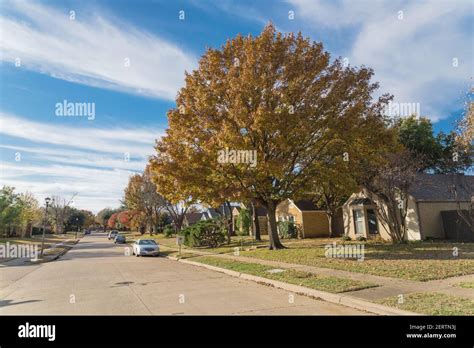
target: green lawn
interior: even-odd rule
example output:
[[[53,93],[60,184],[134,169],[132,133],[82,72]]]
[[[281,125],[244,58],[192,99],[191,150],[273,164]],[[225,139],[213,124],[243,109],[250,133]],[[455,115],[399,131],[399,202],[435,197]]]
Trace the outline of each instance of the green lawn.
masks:
[[[338,238],[297,239],[281,240],[288,249],[278,250],[268,250],[266,247],[268,243],[268,236],[262,236],[262,242],[256,242],[250,237],[243,237],[233,236],[231,244],[224,244],[216,248],[189,248],[183,245],[182,250],[196,250],[210,252],[218,254],[226,253],[233,254],[238,247],[239,255],[265,260],[278,261],[368,274],[412,280],[423,281],[470,274],[474,274],[474,243],[424,242],[413,242],[406,244],[394,244],[378,241],[369,241],[365,243],[365,257],[363,262],[352,259],[330,258],[325,257],[325,245],[335,243],[340,244],[360,244],[355,241],[342,241]],[[151,236],[147,233],[142,236],[137,232],[120,232],[125,234],[129,242],[139,238],[153,238],[161,245],[177,249],[176,237],[166,238],[161,234]],[[456,257],[453,248],[457,248],[458,254]]]
[[[337,239],[314,239],[300,241],[294,240],[284,242],[288,249],[272,251],[274,250],[261,249],[244,251],[240,255],[254,258],[342,270],[412,280],[425,281],[435,279],[440,279],[474,273],[474,243],[446,243],[420,242],[394,245],[382,242],[365,242],[365,261],[358,261],[354,259],[330,258],[325,257],[325,245],[335,242],[339,244],[346,244]],[[458,256],[453,255],[453,247],[458,248]]]
[[[458,286],[464,288],[473,288],[474,290],[474,281],[470,281],[472,282],[462,282],[457,285]]]
[[[418,313],[430,315],[474,315],[474,300],[440,293],[415,293],[406,295],[405,294],[402,305],[398,303],[399,299],[398,296],[386,298],[377,301],[378,303],[389,306]]]
[[[275,268],[268,266],[252,263],[240,262],[209,256],[211,257],[203,257],[193,258],[193,261],[199,262],[239,272],[263,277],[275,280],[333,293],[340,293],[378,286],[372,283],[343,278],[328,276],[323,276],[305,272],[289,269],[284,270],[279,273],[269,273],[268,271]]]

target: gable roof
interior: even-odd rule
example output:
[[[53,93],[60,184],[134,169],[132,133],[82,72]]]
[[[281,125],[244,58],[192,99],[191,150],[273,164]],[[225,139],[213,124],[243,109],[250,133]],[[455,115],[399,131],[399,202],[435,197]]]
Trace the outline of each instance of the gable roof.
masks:
[[[185,217],[188,224],[193,224],[198,222],[201,218],[203,214],[203,213],[198,212],[196,213],[189,213],[185,214]]]
[[[474,194],[474,176],[470,175],[454,174],[433,174],[419,173],[410,191],[411,196],[417,201],[464,201],[471,201],[471,198]],[[457,198],[454,192],[453,188],[456,188]]]
[[[205,210],[203,214],[205,214],[209,219],[213,219],[218,217],[222,215],[216,210],[218,209],[213,208],[209,208]]]

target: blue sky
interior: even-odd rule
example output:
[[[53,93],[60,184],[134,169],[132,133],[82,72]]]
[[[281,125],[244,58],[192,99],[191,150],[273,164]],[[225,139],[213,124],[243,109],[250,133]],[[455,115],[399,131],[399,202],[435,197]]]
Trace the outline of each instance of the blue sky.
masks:
[[[466,92],[472,84],[473,68],[473,6],[470,0],[393,1],[389,0],[319,1],[294,0],[282,1],[176,1],[126,0],[90,1],[2,1],[0,15],[0,160],[0,185],[13,185],[20,191],[30,191],[40,199],[50,195],[60,195],[67,198],[75,193],[74,206],[97,211],[106,206],[117,206],[130,175],[144,168],[147,158],[153,151],[154,140],[160,137],[166,127],[166,111],[173,106],[176,93],[183,84],[184,72],[192,70],[207,47],[218,47],[237,33],[258,35],[266,23],[271,20],[281,32],[301,32],[315,41],[321,41],[333,57],[343,56],[352,65],[367,65],[375,69],[375,79],[381,83],[380,92],[394,93],[396,103],[419,103],[422,115],[432,119],[436,130],[449,131],[462,110]],[[65,101],[95,103],[95,118],[55,116],[56,104]],[[184,11],[184,20],[180,19],[180,11]]]

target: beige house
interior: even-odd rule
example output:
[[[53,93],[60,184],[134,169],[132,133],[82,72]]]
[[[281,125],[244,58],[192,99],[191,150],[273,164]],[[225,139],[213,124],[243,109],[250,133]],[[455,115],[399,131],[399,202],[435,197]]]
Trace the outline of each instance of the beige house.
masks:
[[[407,226],[406,240],[423,240],[428,238],[443,239],[452,239],[454,234],[443,219],[447,212],[457,211],[458,207],[466,211],[470,209],[471,202],[474,198],[474,176],[463,175],[419,174],[415,183],[409,195],[406,220]],[[386,224],[380,218],[376,208],[376,204],[382,204],[376,199],[372,201],[361,191],[350,196],[343,207],[344,233],[353,239],[359,236],[369,239],[380,238],[384,240],[391,240]]]
[[[299,229],[301,238],[324,237],[328,237],[330,232],[328,219],[325,211],[317,208],[311,200],[299,200],[295,201],[288,199],[279,204],[276,209],[276,215],[277,221],[290,221],[295,223]]]

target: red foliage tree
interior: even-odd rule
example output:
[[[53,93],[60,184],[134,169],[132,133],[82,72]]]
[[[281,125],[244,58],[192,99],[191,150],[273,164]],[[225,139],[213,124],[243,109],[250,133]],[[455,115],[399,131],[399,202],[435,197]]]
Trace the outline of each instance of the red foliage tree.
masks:
[[[131,226],[131,219],[133,216],[133,211],[126,210],[121,212],[117,214],[117,221],[123,226],[127,228],[130,228]]]
[[[113,227],[114,229],[117,221],[117,219],[118,213],[113,213],[115,214],[112,214],[108,221],[107,225],[108,227],[113,229]]]

